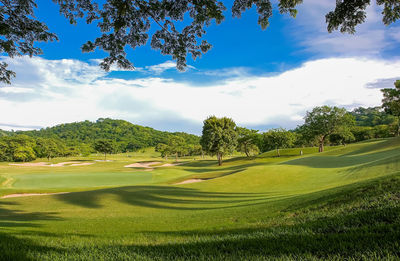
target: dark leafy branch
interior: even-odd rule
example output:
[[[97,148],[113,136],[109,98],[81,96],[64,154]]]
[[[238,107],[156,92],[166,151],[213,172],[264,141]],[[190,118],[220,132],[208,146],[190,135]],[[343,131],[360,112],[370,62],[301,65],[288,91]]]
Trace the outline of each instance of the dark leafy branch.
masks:
[[[98,49],[105,51],[108,55],[99,65],[108,72],[113,64],[125,69],[133,69],[133,63],[127,58],[126,47],[134,48],[148,44],[149,38],[151,47],[165,55],[169,55],[177,61],[177,68],[184,71],[187,66],[186,59],[189,54],[194,60],[208,51],[212,46],[204,38],[207,26],[214,22],[218,24],[224,20],[225,5],[221,1],[215,0],[106,0],[101,6],[94,0],[53,0],[60,8],[60,13],[66,17],[71,24],[76,24],[79,19],[84,19],[88,24],[97,22],[101,35],[94,40],[90,40],[82,46],[82,52],[92,52]],[[35,18],[33,10],[37,7],[34,0],[0,0],[0,51],[11,57],[28,54],[29,56],[41,54],[41,49],[34,46],[34,42],[45,42],[57,40],[57,36],[49,31],[46,25]],[[357,25],[364,22],[366,17],[366,9],[370,4],[370,0],[337,0],[336,9],[326,15],[329,33],[337,29],[343,32],[354,33]],[[231,10],[233,17],[240,17],[243,12],[255,6],[259,16],[258,23],[262,29],[266,29],[273,12],[273,6],[270,0],[234,0]],[[387,25],[399,19],[400,15],[400,2],[396,0],[376,0],[377,4],[383,6],[383,23]],[[279,0],[278,7],[280,13],[288,13],[295,18],[297,13],[296,7],[303,0]],[[3,63],[0,66],[0,81],[10,84],[11,78],[16,75],[7,68],[7,64]]]

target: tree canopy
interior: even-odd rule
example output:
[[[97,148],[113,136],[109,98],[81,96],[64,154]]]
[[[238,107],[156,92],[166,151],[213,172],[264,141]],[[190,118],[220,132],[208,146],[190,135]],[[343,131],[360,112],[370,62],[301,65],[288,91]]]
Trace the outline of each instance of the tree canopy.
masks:
[[[397,80],[394,84],[395,88],[388,88],[382,89],[383,95],[382,106],[386,113],[387,113],[396,117],[397,117],[397,134],[395,135],[399,136],[400,134],[400,80]]]
[[[142,148],[155,146],[159,143],[167,143],[170,135],[179,136],[183,138],[187,144],[199,144],[199,137],[195,135],[179,132],[172,133],[163,131],[159,131],[149,127],[145,127],[122,120],[117,120],[106,118],[100,118],[94,122],[89,121],[61,124],[53,127],[45,128],[40,130],[26,131],[18,131],[17,133],[34,137],[53,138],[64,140],[69,145],[78,145],[80,146],[85,144],[93,147],[96,140],[101,139],[115,140],[116,144],[115,152],[122,152],[135,151]]]
[[[280,155],[279,149],[282,148],[287,148],[293,146],[294,143],[296,138],[295,134],[282,128],[278,128],[280,129],[273,129],[263,134],[263,141],[264,151],[275,149],[276,149],[277,153],[278,158]]]
[[[95,150],[99,152],[104,153],[104,160],[106,160],[106,154],[110,154],[114,152],[115,148],[115,144],[112,140],[102,139],[101,140],[97,140],[94,145]]]
[[[222,159],[224,155],[228,154],[233,152],[237,145],[237,137],[236,126],[235,122],[231,119],[226,117],[218,118],[214,116],[209,116],[204,122],[200,143],[204,151],[212,155],[217,155],[218,163],[220,165],[222,165]]]
[[[305,118],[305,122],[303,126],[303,132],[306,136],[317,139],[319,144],[319,151],[323,152],[324,148],[324,144],[326,140],[329,136],[333,134],[342,135],[349,135],[350,131],[350,127],[354,125],[354,117],[350,114],[343,108],[324,106],[319,107],[315,107],[311,112],[307,112]]]
[[[89,24],[96,23],[100,30],[100,36],[85,43],[82,47],[82,52],[91,52],[97,49],[104,50],[108,54],[99,65],[104,69],[109,70],[113,64],[125,69],[133,69],[132,61],[127,60],[126,45],[133,49],[147,44],[150,38],[150,46],[165,55],[169,55],[177,61],[177,68],[183,71],[186,67],[186,59],[189,54],[195,59],[208,51],[212,46],[204,38],[207,26],[214,22],[218,24],[224,20],[224,12],[227,8],[222,1],[214,0],[199,1],[195,0],[105,0],[101,6],[94,0],[52,0],[60,6],[60,13],[66,17],[71,24],[76,24],[81,17]],[[42,53],[41,49],[35,46],[35,42],[45,42],[58,40],[56,34],[50,32],[46,24],[38,20],[35,16],[34,10],[37,6],[35,0],[9,0],[0,2],[0,52],[12,57],[20,55],[37,55]],[[363,23],[366,18],[366,8],[371,4],[371,0],[337,0],[335,9],[326,15],[327,29],[330,32],[337,30],[354,34],[356,25]],[[269,20],[273,13],[273,5],[270,0],[234,0],[231,10],[232,17],[240,17],[243,12],[255,6],[258,14],[258,23],[264,30],[269,24]],[[400,2],[392,0],[376,0],[377,4],[383,7],[383,23],[389,25],[400,18]],[[304,1],[301,0],[279,0],[278,7],[280,13],[288,13],[294,18],[297,13],[296,7]],[[3,62],[0,66],[0,81],[10,83],[11,79],[16,74],[7,68],[7,64]]]
[[[249,157],[253,154],[257,154],[259,153],[260,135],[259,135],[257,130],[253,130],[242,127],[237,127],[236,130],[238,134],[238,145],[237,150],[246,154],[247,157]]]

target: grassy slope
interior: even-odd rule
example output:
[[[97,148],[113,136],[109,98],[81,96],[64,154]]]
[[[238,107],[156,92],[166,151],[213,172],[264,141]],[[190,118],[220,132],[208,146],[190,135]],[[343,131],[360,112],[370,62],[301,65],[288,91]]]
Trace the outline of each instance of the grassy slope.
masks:
[[[21,169],[2,166],[3,176],[20,180],[12,184],[20,188],[3,188],[2,193],[18,190],[22,191],[47,190],[56,183],[57,179],[45,182],[47,177],[52,175],[59,178],[62,189],[81,190],[103,186],[99,189],[68,194],[50,196],[0,199],[0,252],[4,260],[29,259],[35,260],[76,259],[134,259],[141,260],[168,259],[172,260],[183,259],[203,260],[216,259],[232,260],[245,259],[348,259],[400,258],[400,193],[400,138],[362,143],[334,149],[321,154],[307,154],[303,157],[297,156],[269,157],[265,154],[255,159],[234,158],[226,161],[223,167],[215,167],[215,161],[208,160],[191,162],[184,165],[147,172],[128,170],[121,167],[131,160],[121,157],[116,162],[106,162],[84,167],[71,167],[58,170],[51,174],[32,168]],[[223,177],[203,182],[183,185],[167,185],[175,181],[193,177],[208,178],[214,175]],[[74,183],[64,181],[72,175],[80,181]],[[151,181],[139,179],[144,175],[152,175]],[[291,150],[288,154],[299,155],[298,151]],[[140,160],[155,160],[148,158],[136,156]],[[35,179],[42,181],[32,185]]]

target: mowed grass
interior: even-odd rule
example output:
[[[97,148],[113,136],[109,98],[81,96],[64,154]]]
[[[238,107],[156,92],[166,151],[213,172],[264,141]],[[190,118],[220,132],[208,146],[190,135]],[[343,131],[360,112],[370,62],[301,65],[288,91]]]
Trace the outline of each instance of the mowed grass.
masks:
[[[154,155],[144,154],[135,158],[124,155],[114,156],[111,162],[98,162],[89,166],[53,168],[47,167],[20,167],[2,164],[0,169],[1,193],[8,194],[12,192],[77,191],[73,193],[44,196],[0,199],[0,260],[272,260],[400,259],[400,139],[393,138],[331,148],[319,155],[310,149],[300,157],[300,149],[281,150],[282,157],[265,154],[249,159],[239,157],[226,160],[222,167],[218,167],[215,160],[186,159],[184,165],[157,168],[152,171],[129,169],[122,166],[137,161],[163,161]],[[209,179],[203,182],[174,186],[176,182],[192,178]]]

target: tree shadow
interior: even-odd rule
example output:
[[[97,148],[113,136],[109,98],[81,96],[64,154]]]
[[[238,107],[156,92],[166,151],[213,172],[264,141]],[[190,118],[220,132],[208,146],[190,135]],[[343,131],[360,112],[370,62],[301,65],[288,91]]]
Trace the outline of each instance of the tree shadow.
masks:
[[[367,143],[371,143],[373,142],[374,143],[367,146],[364,146],[358,149],[353,151],[346,154],[345,155],[345,156],[349,156],[367,153],[376,150],[380,150],[392,145],[396,144],[400,146],[400,139],[395,137],[395,138],[384,139],[382,140],[377,140],[375,139],[362,142],[363,144]]]
[[[135,253],[148,259],[177,260],[246,260],[260,259],[264,260],[287,259],[291,260],[338,259],[373,260],[380,259],[397,260],[400,256],[400,195],[399,190],[400,178],[397,174],[389,177],[375,179],[358,184],[347,185],[339,189],[332,189],[319,193],[301,196],[286,209],[285,219],[278,217],[279,221],[274,221],[253,227],[231,229],[176,231],[157,232],[151,231],[142,231],[145,235],[173,237],[178,243],[167,243],[156,245],[133,245],[123,248],[126,253]]]
[[[43,226],[37,221],[58,221],[63,219],[57,217],[57,212],[28,212],[15,209],[18,204],[14,202],[0,200],[0,260],[40,260],[35,257],[33,253],[38,254],[53,252],[61,253],[63,250],[52,247],[43,246],[33,240],[26,237],[29,232],[10,230],[13,228],[35,228]],[[33,231],[32,234],[36,235],[41,232]],[[52,234],[55,238],[58,235]]]
[[[36,227],[41,226],[36,223],[32,223],[32,221],[55,220],[62,220],[58,217],[56,212],[28,212],[20,210],[10,209],[6,206],[17,206],[18,204],[14,202],[6,201],[0,201],[0,228],[11,227]]]
[[[162,209],[185,210],[200,210],[219,209],[246,205],[268,200],[277,195],[273,193],[238,193],[216,192],[205,192],[190,188],[186,188],[169,186],[128,186],[123,187],[95,190],[96,191],[77,192],[73,193],[56,195],[57,199],[67,203],[88,208],[101,208],[100,199],[107,195],[112,195],[117,197],[119,201],[133,206]]]
[[[134,252],[150,259],[175,260],[250,260],[262,257],[263,260],[274,259],[337,259],[386,258],[390,255],[394,257],[400,257],[400,251],[398,247],[400,236],[399,222],[397,217],[400,213],[400,208],[362,210],[349,214],[345,213],[336,215],[332,217],[324,217],[292,225],[285,225],[268,228],[249,228],[211,232],[197,231],[175,232],[164,232],[163,235],[183,238],[187,243],[176,243],[146,246],[142,245],[132,245],[126,248],[126,252]],[[151,234],[160,234],[160,232],[147,232]],[[204,240],[196,241],[200,237]]]
[[[391,157],[400,153],[399,149],[395,148],[395,149],[388,150],[365,154],[355,154],[350,156],[348,155],[332,156],[334,155],[320,155],[291,160],[280,163],[280,165],[288,165],[305,166],[315,168],[335,168],[348,167],[372,162],[381,160],[385,158]]]
[[[264,165],[266,164],[262,162],[252,162],[254,163],[243,164],[231,166],[223,166],[219,167],[217,166],[213,168],[197,167],[196,169],[195,167],[187,168],[189,166],[185,165],[184,164],[183,169],[188,172],[198,173],[202,173],[220,171],[228,171],[245,170],[250,167],[254,167]]]

